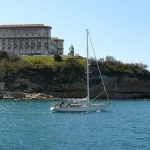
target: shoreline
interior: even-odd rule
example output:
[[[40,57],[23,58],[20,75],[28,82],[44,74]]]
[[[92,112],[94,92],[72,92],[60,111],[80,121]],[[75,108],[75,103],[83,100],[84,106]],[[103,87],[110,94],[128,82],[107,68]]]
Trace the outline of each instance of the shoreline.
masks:
[[[18,92],[2,91],[0,93],[0,99],[11,100],[44,100],[57,101],[66,100],[64,101],[71,100],[86,101],[82,98],[84,97],[81,98],[77,97],[67,97],[65,98],[52,96],[56,94],[52,93],[34,93]],[[110,101],[122,100],[120,101],[132,100],[136,101],[137,100],[141,100],[145,101],[146,100],[150,100],[150,98],[134,97],[130,98],[110,98],[109,97]],[[108,101],[105,97],[101,98],[103,97],[99,98],[96,100],[100,100],[104,101],[106,100]],[[91,100],[93,99],[92,97]]]

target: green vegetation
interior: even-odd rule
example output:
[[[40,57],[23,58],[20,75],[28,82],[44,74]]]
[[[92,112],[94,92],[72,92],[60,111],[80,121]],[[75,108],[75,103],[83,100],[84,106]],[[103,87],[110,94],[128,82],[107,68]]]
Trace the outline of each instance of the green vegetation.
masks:
[[[42,56],[38,55],[36,56],[21,56],[20,58],[25,61],[28,62],[42,62],[44,64],[53,66],[54,64],[55,66],[56,61],[55,63],[54,56],[53,55],[45,56],[47,55],[43,56],[45,55]],[[64,55],[62,56],[61,57],[63,61],[62,62],[68,59],[73,59],[71,58],[76,59],[82,64],[85,64],[85,59],[84,61],[83,57],[79,56],[71,56],[65,55],[67,56]]]
[[[38,84],[43,88],[38,90],[45,90],[49,88],[47,87],[55,83],[56,84],[68,83],[69,80],[71,84],[72,83],[77,81],[81,82],[85,81],[85,74],[86,70],[85,69],[86,59],[80,56],[61,56],[61,61],[56,61],[53,56],[25,56],[17,57],[17,56],[13,54],[9,55],[6,53],[2,51],[0,51],[0,81],[5,81],[7,87],[11,87],[11,83],[13,83],[16,78],[22,78],[27,79],[36,84]],[[132,64],[134,63],[128,64],[130,63],[123,63],[120,61],[115,60],[115,58],[111,56],[107,56],[105,60],[105,61],[98,60],[98,63],[100,67],[101,71],[103,75],[111,76],[115,76],[124,77],[122,76],[134,77],[145,80],[149,80],[150,78],[150,73],[147,69],[147,65],[140,63]],[[90,71],[93,73],[89,76],[97,76],[99,73],[97,69],[97,62],[94,58],[90,58]],[[19,89],[24,89],[27,87],[24,85]]]
[[[55,54],[54,56],[54,60],[59,62],[63,60],[62,59],[60,55],[59,54]]]
[[[8,59],[8,55],[6,51],[0,51],[0,60],[4,59]]]
[[[2,57],[0,61],[0,81],[5,81],[7,88],[8,86],[9,88],[16,78],[22,78],[30,80],[32,83],[39,84],[43,87],[42,88],[41,90],[46,90],[50,84],[51,86],[55,81],[55,84],[63,83],[67,83],[69,78],[71,74],[73,76],[72,77],[69,82],[75,82],[76,80],[80,80],[81,77],[84,72],[84,68],[83,66],[84,60],[82,57],[62,56],[62,61],[56,61],[54,60],[54,56],[21,56],[18,60],[17,57],[11,56],[11,60],[8,56],[7,60],[4,54]],[[74,73],[73,72],[72,74],[73,70],[77,70]],[[19,89],[25,88],[24,86]],[[80,60],[80,64],[78,60]]]
[[[140,63],[134,63],[128,64],[130,63],[124,63],[120,61],[117,61],[114,57],[110,56],[106,56],[106,58],[104,62],[103,62],[100,60],[98,60],[98,63],[100,67],[102,74],[104,74],[108,76],[121,76],[136,77],[140,79],[146,80],[150,79],[150,73],[147,69],[148,66],[144,64]],[[97,65],[95,59],[92,58],[91,61],[91,68],[92,72],[96,74],[98,73],[97,69]]]

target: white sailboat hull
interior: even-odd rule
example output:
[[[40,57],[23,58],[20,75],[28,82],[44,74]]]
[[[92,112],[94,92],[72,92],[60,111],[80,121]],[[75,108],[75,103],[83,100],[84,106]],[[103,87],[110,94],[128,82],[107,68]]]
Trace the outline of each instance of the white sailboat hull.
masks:
[[[91,111],[95,112],[94,111],[102,110],[106,109],[109,104],[94,104],[96,105],[86,106],[73,107],[67,108],[69,107],[51,107],[50,110],[60,112],[93,112]]]

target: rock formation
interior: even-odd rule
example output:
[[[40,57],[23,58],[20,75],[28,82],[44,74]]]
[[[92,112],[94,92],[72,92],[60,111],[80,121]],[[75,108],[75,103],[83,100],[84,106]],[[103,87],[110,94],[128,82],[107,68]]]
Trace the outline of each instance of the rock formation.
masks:
[[[49,90],[48,88],[47,94],[43,94],[44,92],[45,91],[41,91],[38,95],[38,89],[42,89],[41,85],[30,82],[28,79],[16,79],[13,85],[11,85],[11,89],[21,86],[22,84],[27,86],[27,88],[28,89],[17,92],[11,92],[14,93],[12,97],[16,98],[29,99],[49,99],[54,97],[55,98],[81,98],[86,97],[86,85],[82,82],[77,82],[69,85],[66,91],[66,85],[63,84],[49,85]],[[123,99],[142,98],[150,98],[150,80],[141,80],[141,79],[124,76],[111,77],[103,76],[103,78],[107,92],[109,96],[109,98],[114,99]],[[102,82],[94,85],[90,86],[90,96],[93,98],[100,94],[103,90]],[[99,98],[106,98],[105,94],[99,96]],[[22,93],[24,94],[20,94],[20,92]]]

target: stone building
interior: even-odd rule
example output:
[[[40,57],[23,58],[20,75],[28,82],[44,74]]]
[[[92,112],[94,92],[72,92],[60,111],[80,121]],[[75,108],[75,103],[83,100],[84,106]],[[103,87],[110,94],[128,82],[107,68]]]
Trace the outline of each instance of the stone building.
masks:
[[[51,37],[51,30],[52,28],[53,27],[42,24],[16,24],[11,25],[0,25],[0,50],[4,50],[8,52],[9,53],[15,53],[19,55],[51,55],[57,53],[61,55],[63,55],[64,47],[64,40],[56,37]]]

